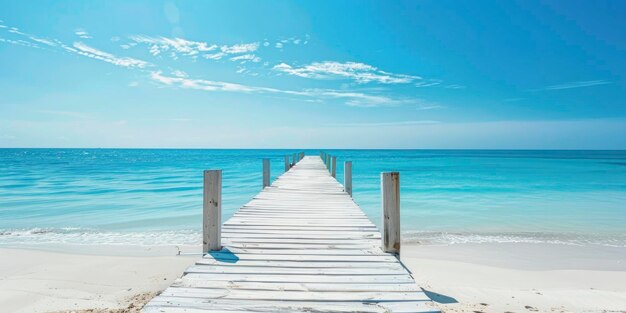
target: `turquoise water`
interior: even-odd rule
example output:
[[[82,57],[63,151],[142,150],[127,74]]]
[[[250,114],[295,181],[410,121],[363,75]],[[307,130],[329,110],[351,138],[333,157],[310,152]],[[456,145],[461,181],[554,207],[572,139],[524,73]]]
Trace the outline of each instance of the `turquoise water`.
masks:
[[[567,244],[596,244],[626,247],[626,151],[515,151],[447,150],[326,150],[338,157],[338,180],[343,181],[343,160],[353,160],[354,198],[377,225],[380,221],[380,171],[397,171],[401,172],[401,207],[403,236],[407,240],[430,244],[446,244],[470,242],[551,242]],[[261,158],[270,158],[272,179],[284,171],[283,155],[295,152],[291,150],[205,150],[99,149],[0,149],[0,245],[11,246],[62,244],[146,245],[193,244],[200,243],[202,169],[223,169],[223,209],[225,220],[261,189]],[[319,150],[305,150],[308,155],[319,155]]]

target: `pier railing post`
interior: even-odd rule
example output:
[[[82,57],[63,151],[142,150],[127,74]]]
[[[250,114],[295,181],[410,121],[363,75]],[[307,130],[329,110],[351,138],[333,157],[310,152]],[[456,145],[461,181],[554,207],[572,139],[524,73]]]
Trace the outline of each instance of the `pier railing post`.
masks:
[[[284,160],[285,172],[286,172],[290,169],[289,156],[287,155],[284,156]]]
[[[332,177],[336,177],[337,164],[336,161],[337,157],[335,156],[333,156],[332,159],[332,165],[331,163],[332,168],[331,173]]]
[[[268,159],[263,159],[263,188],[264,188],[270,185],[270,160]]]
[[[344,186],[345,192],[352,196],[352,162],[350,161],[345,161],[344,164]]]
[[[221,250],[221,208],[222,170],[205,170],[204,175],[203,202],[203,254],[212,251]]]
[[[296,165],[297,163],[297,157],[295,152],[293,155],[293,165]]]
[[[326,166],[330,171],[330,159],[331,157],[328,153],[326,156]]]
[[[400,254],[400,196],[399,172],[383,172],[381,175],[382,214],[382,233],[382,250],[385,252]]]

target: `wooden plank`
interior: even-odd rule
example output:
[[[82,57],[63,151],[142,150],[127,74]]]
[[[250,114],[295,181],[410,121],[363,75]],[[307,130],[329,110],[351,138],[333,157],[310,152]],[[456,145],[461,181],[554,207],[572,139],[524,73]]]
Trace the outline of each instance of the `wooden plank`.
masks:
[[[271,300],[280,299],[283,301],[370,301],[374,302],[393,301],[410,301],[412,300],[427,301],[430,299],[422,292],[334,292],[330,291],[326,292],[279,291],[250,290],[226,289],[192,288],[178,287],[169,287],[162,292],[161,295],[168,296],[209,299],[257,300]]]
[[[385,313],[394,312],[401,313],[418,312],[429,313],[440,312],[431,305],[433,304],[423,301],[381,302],[336,302],[302,301],[295,302],[291,301],[236,300],[224,299],[215,299],[199,300],[195,298],[175,297],[161,296],[144,307],[143,312],[154,313],[170,312],[173,313],[193,313],[210,311],[215,312],[304,312],[327,313],[352,313],[356,312],[367,313]]]
[[[204,255],[203,259],[214,260],[229,260],[233,262],[244,261],[281,261],[304,262],[349,262],[353,263],[362,262],[388,262],[397,263],[398,259],[394,256],[384,255],[306,255],[298,254],[294,255],[290,254],[258,254],[244,253],[234,254],[230,252],[212,252],[212,253]]]
[[[295,255],[371,255],[389,255],[381,251],[379,246],[367,249],[312,249],[307,247],[301,246],[299,248],[285,249],[273,249],[254,247],[241,247],[227,246],[227,249],[233,253],[238,254],[244,253],[261,254],[272,254]]]
[[[395,262],[389,264],[386,262],[335,262],[315,261],[317,262],[291,261],[263,260],[263,261],[240,260],[228,259],[201,259],[196,262],[196,265],[229,266],[227,267],[270,267],[293,268],[335,268],[339,269],[344,268],[357,268],[362,269],[377,268],[381,268],[404,269],[399,263]]]
[[[232,288],[236,289],[245,290],[292,291],[302,291],[321,292],[325,291],[344,292],[419,292],[422,290],[413,283],[364,284],[360,283],[336,283],[330,284],[323,282],[308,283],[296,282],[257,282],[208,280],[203,278],[186,278],[175,280],[171,287],[201,288],[224,289]]]
[[[356,276],[363,275],[367,276],[378,275],[400,275],[407,272],[404,268],[372,268],[365,271],[359,268],[292,268],[282,267],[278,268],[264,267],[260,266],[256,267],[251,266],[247,267],[239,266],[233,267],[193,265],[186,269],[185,273],[189,273],[240,274],[255,274],[288,275],[343,275]]]
[[[240,281],[253,282],[278,282],[323,283],[331,284],[332,283],[343,283],[392,284],[399,284],[401,283],[414,284],[413,278],[407,273],[400,275],[382,275],[378,276],[356,275],[333,275],[329,276],[317,275],[283,275],[283,276],[263,274],[247,274],[225,273],[188,273],[182,278],[193,278],[211,281],[231,281],[236,282]]]
[[[381,250],[383,237],[376,227],[351,198],[351,164],[344,167],[349,174],[343,173],[350,181],[345,181],[346,188],[336,181],[336,157],[323,153],[326,163],[317,157],[305,157],[301,152],[293,155],[293,164],[285,164],[285,172],[272,183],[265,181],[265,160],[264,165],[264,189],[221,226],[221,242],[223,250],[209,252],[187,269],[183,276],[145,306],[141,312],[359,312],[438,312],[421,288],[416,285],[412,276],[395,255]]]

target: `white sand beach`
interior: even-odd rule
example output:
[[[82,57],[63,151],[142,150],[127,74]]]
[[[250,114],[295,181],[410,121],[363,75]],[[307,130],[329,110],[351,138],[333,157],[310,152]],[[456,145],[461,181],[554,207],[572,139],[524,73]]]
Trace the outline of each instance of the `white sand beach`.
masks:
[[[48,312],[65,311],[70,312],[82,309],[123,309],[137,306],[142,302],[149,300],[150,296],[171,284],[173,280],[181,275],[186,267],[192,264],[199,256],[174,256],[171,249],[144,251],[146,256],[128,256],[93,254],[64,253],[30,250],[0,249],[0,312]],[[136,312],[131,309],[118,311],[113,310],[104,312]]]
[[[402,260],[411,271],[420,286],[430,292],[429,296],[438,302],[443,312],[626,312],[626,248],[592,247],[546,244],[501,243],[499,244],[465,244],[446,246],[429,246],[407,245],[403,247]]]
[[[402,260],[413,273],[417,281],[439,305],[443,312],[626,312],[626,248],[590,247],[516,243],[512,244],[468,244],[445,246],[422,246],[405,244],[402,249]],[[158,249],[134,249],[133,256],[123,256],[118,254],[130,255],[130,249],[110,250],[102,249],[69,253],[12,249],[0,249],[0,306],[3,312],[67,312],[94,309],[86,312],[137,312],[142,304],[182,274],[183,270],[197,259],[199,255],[174,256],[175,247],[163,247]],[[185,248],[190,252],[196,248]]]

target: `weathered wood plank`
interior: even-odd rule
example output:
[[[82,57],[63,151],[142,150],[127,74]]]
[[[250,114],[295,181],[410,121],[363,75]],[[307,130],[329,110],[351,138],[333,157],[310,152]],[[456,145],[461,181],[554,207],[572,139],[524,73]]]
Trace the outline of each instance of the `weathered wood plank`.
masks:
[[[143,312],[367,312],[438,312],[410,274],[394,254],[387,253],[380,248],[383,237],[376,227],[351,198],[351,182],[344,187],[333,178],[336,173],[336,158],[324,153],[326,164],[318,157],[302,157],[302,153],[292,155],[293,164],[285,164],[285,172],[271,184],[264,178],[265,188],[221,226],[221,242],[223,250],[211,251],[186,270],[185,274],[161,294],[153,299],[143,308]],[[351,164],[346,166],[346,171],[351,170]],[[391,218],[399,218],[399,213]],[[351,172],[346,175],[351,179]]]
[[[169,287],[163,291],[161,295],[166,296],[184,297],[208,299],[227,299],[250,300],[271,300],[280,299],[283,301],[369,301],[373,302],[392,301],[427,301],[430,299],[422,292],[334,292],[330,291],[326,292],[279,291],[251,290],[241,290],[232,288],[226,289],[194,288],[176,287]]]
[[[304,312],[327,313],[361,312],[362,313],[383,313],[396,312],[398,313],[421,312],[427,313],[440,311],[433,307],[431,303],[424,301],[378,302],[331,302],[309,301],[275,301],[251,300],[209,299],[205,300],[196,298],[174,297],[161,296],[149,303],[142,312],[155,313],[169,312],[174,313],[193,313],[210,311],[215,312]]]

